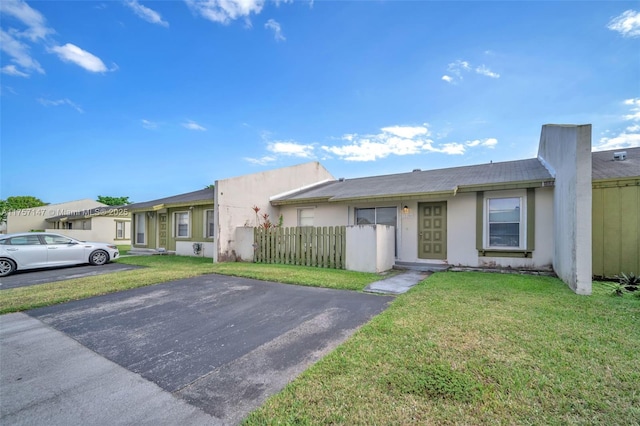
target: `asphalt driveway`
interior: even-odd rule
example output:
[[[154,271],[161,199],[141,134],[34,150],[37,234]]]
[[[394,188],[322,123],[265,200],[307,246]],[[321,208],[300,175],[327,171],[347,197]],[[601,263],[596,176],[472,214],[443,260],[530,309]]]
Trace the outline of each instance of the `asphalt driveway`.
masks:
[[[94,358],[115,363],[125,372],[159,388],[163,397],[169,397],[178,405],[186,403],[208,417],[207,424],[236,424],[269,396],[277,392],[310,365],[348,338],[357,328],[387,307],[393,297],[344,291],[296,286],[218,275],[206,276],[161,284],[30,311],[27,318],[53,333],[63,333],[90,350]],[[2,358],[0,372],[0,392],[3,399],[21,393],[37,393],[39,389],[6,373],[20,368],[37,383],[37,365],[25,366],[11,340],[1,336],[2,352],[16,355]],[[33,406],[14,401],[8,410],[2,407],[2,423],[20,419],[32,423],[42,423]],[[93,397],[81,402],[91,411],[91,405],[102,411],[107,400]],[[125,398],[116,400],[112,409],[116,412],[126,412],[128,402]],[[186,411],[190,424],[200,424],[192,412]],[[46,366],[46,359],[32,361]],[[37,399],[37,395],[30,395],[25,401]],[[47,353],[37,356],[47,359]]]
[[[140,268],[140,266],[115,263],[109,263],[101,266],[84,265],[42,269],[18,271],[11,275],[4,277],[0,277],[0,290],[27,286],[59,281],[96,275],[105,274]]]

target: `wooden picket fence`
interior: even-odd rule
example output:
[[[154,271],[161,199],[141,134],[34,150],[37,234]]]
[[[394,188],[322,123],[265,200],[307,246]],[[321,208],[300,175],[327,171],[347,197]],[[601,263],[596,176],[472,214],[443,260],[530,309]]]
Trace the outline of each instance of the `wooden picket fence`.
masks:
[[[273,263],[309,266],[338,269],[345,269],[346,239],[346,226],[341,226],[329,227],[293,227],[285,228],[279,227],[266,229],[262,228],[254,228],[254,263]]]

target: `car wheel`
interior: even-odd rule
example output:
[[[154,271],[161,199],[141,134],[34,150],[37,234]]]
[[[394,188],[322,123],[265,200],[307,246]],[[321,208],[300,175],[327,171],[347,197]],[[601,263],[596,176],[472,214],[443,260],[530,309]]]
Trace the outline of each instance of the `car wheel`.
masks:
[[[108,262],[109,258],[109,257],[108,253],[102,250],[97,250],[93,252],[92,252],[89,258],[89,260],[90,264],[100,266],[98,265],[103,265]]]
[[[16,267],[15,263],[12,261],[8,259],[0,259],[0,277],[3,277],[9,275],[15,271]]]

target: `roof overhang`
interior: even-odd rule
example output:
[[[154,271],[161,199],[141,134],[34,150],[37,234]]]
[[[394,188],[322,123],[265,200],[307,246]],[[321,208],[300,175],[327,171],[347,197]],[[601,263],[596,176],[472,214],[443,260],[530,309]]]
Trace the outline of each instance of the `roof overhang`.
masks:
[[[543,180],[535,180],[511,182],[494,183],[486,184],[464,185],[457,186],[454,190],[454,195],[458,193],[462,193],[486,191],[508,190],[547,187],[551,187],[555,186],[555,179],[550,178]]]
[[[153,211],[157,211],[170,208],[176,208],[197,206],[208,205],[213,205],[215,200],[211,199],[212,200],[204,200],[188,201],[173,203],[164,203],[142,207],[130,209],[132,212]]]
[[[340,196],[328,197],[302,198],[278,200],[271,200],[272,206],[296,205],[320,203],[359,202],[386,202],[393,201],[424,200],[434,200],[454,196],[459,193],[466,193],[484,191],[491,191],[534,188],[547,187],[552,187],[556,184],[553,178],[542,180],[537,180],[495,183],[471,185],[461,185],[449,190],[414,193],[408,193],[369,195],[346,197],[338,197]]]

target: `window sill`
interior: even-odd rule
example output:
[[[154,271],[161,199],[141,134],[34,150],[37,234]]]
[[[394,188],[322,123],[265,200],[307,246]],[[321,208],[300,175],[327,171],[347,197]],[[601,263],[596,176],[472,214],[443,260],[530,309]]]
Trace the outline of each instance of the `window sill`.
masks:
[[[496,249],[482,249],[477,251],[480,257],[501,257],[524,258],[532,258],[532,250],[520,249],[502,249],[504,250]]]

